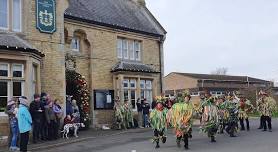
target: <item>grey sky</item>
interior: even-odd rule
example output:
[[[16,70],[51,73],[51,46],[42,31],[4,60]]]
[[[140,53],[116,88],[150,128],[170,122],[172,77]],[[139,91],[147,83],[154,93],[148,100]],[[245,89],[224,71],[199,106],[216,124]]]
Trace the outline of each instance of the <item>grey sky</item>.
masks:
[[[278,79],[278,0],[146,0],[148,7],[168,32],[165,44],[165,75],[172,71],[202,73],[209,73],[219,67],[228,67],[228,74],[235,75],[246,75],[266,79]]]

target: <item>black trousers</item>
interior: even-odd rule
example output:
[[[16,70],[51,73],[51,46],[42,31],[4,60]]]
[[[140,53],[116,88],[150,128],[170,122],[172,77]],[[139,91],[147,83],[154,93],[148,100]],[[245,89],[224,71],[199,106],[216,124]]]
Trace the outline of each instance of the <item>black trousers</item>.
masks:
[[[237,122],[230,122],[229,121],[228,126],[226,129],[227,133],[231,136],[233,136],[236,130],[237,124]]]
[[[46,140],[48,137],[48,125],[46,119],[43,119],[41,122],[41,126],[40,130],[41,138],[42,140]]]
[[[27,147],[29,140],[29,130],[28,132],[22,133],[20,133],[20,151],[23,152],[27,152]]]
[[[56,130],[57,126],[57,125],[56,121],[52,120],[51,120],[49,124],[48,122],[48,140],[52,140],[57,138]]]
[[[260,119],[260,125],[258,129],[262,129],[263,127],[263,116],[261,116]]]
[[[263,129],[266,130],[267,130],[267,126],[270,131],[272,128],[271,117],[269,116],[263,116]]]
[[[241,130],[245,130],[244,119],[242,118],[238,119],[240,120]],[[248,131],[250,129],[249,125],[249,121],[247,117],[245,120],[246,122],[246,127]]]
[[[180,137],[177,137],[177,141],[181,141],[181,139],[183,139],[184,143],[184,146],[187,147],[188,147],[188,142],[189,134],[187,133],[185,133],[183,137],[184,138]]]
[[[154,131],[154,136],[156,139],[156,143],[159,144],[159,136],[164,136],[164,130],[160,131],[159,132],[156,128]]]
[[[41,121],[39,120],[33,120],[33,132],[32,130],[33,136],[33,141],[34,143],[38,141],[41,135]]]

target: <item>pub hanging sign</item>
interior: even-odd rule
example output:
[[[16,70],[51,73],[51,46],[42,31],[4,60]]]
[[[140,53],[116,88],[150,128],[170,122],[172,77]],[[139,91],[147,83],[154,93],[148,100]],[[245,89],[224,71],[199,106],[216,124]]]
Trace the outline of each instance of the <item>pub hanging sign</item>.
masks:
[[[56,30],[56,5],[55,0],[36,0],[36,26],[39,31],[45,33],[54,33]]]

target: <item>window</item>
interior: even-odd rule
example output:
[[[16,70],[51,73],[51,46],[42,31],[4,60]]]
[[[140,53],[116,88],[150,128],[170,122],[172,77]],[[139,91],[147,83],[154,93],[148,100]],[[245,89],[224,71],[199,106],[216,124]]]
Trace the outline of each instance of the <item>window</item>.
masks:
[[[20,32],[21,30],[21,0],[0,0],[0,29],[9,30],[7,29],[12,29],[13,31]],[[9,25],[9,22],[13,24]],[[10,8],[11,10],[11,11],[9,10]],[[10,12],[11,14],[8,13]]]
[[[23,77],[23,65],[21,64],[14,64],[12,65],[13,77]]]
[[[119,39],[117,41],[117,54],[118,58],[122,58],[122,41],[123,40]]]
[[[118,38],[117,43],[117,55],[119,59],[124,59],[129,60],[140,61],[141,59],[141,42],[134,40],[126,39],[122,38]]]
[[[0,28],[5,29],[9,28],[8,27],[8,9],[9,5],[8,4],[8,0],[0,0]]]
[[[71,42],[71,49],[74,51],[80,51],[80,39],[78,37],[74,37]]]
[[[150,80],[141,80],[140,83],[141,92],[140,94],[142,99],[145,98],[146,98],[146,100],[150,103],[151,103],[153,99],[152,96],[152,81]]]
[[[13,97],[17,97],[18,98],[23,95],[23,82],[13,82],[13,87],[12,85],[13,91]]]
[[[123,88],[128,88],[129,86],[129,80],[125,79],[124,81],[123,79]]]
[[[134,41],[129,41],[128,45],[129,43],[129,48],[130,60],[134,60],[135,53],[134,50]]]
[[[32,94],[38,93],[37,92],[37,66],[35,65],[33,65],[32,74]]]
[[[128,41],[127,40],[123,40],[123,55],[124,59],[128,59],[129,58],[128,55]]]
[[[1,87],[0,92],[0,112],[4,112],[7,105],[8,97],[8,82],[2,81],[0,81],[0,89]]]
[[[17,64],[11,63],[0,63],[0,107],[0,114],[2,114],[7,104],[7,101],[13,97],[17,97],[17,98],[24,95],[24,78],[24,66],[25,65],[16,63]]]
[[[7,69],[9,69],[8,64],[2,63],[0,63],[0,76],[8,77],[9,70]]]
[[[113,109],[114,105],[114,91],[112,90],[94,90],[94,108],[97,109],[105,109],[109,110]]]
[[[132,79],[131,81],[130,79],[130,88],[135,89],[136,89],[136,80]]]
[[[12,8],[13,12],[13,21],[12,23],[13,27],[13,31],[17,31],[17,32],[21,31],[21,0],[13,0],[13,10]]]
[[[124,89],[123,94],[123,98],[129,100],[129,101],[131,104],[133,109],[136,109],[136,80],[134,79],[124,79],[123,82],[123,87]]]
[[[141,50],[140,42],[136,41],[135,44],[135,48],[134,46],[135,50],[135,60],[140,61],[141,59],[141,52],[140,54]]]

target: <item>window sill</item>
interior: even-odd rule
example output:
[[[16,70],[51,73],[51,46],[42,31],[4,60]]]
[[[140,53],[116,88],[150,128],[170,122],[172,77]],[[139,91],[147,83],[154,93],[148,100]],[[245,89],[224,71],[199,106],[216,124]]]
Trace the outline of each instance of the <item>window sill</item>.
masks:
[[[8,115],[4,112],[0,112],[0,117],[7,117]]]

